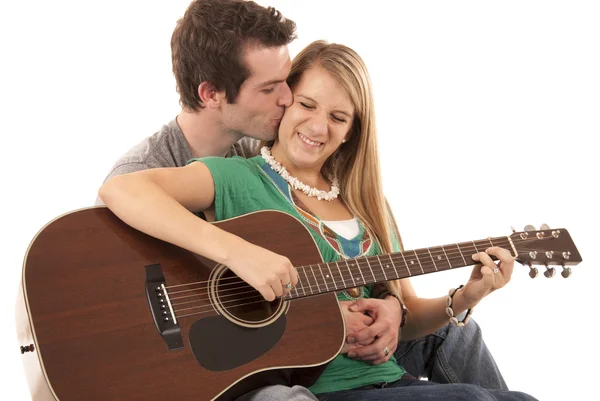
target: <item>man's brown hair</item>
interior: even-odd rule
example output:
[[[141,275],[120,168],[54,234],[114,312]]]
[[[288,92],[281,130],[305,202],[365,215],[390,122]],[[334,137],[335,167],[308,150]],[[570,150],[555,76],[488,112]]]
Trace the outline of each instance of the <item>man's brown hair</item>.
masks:
[[[265,8],[252,1],[234,0],[194,0],[188,7],[183,17],[178,21],[171,39],[172,63],[181,105],[185,109],[197,111],[204,107],[198,93],[198,86],[204,81],[210,82],[219,90],[225,90],[228,103],[234,103],[241,85],[248,77],[250,73],[243,60],[244,46],[278,47],[287,45],[296,38],[295,32],[296,26],[294,22],[284,18],[280,12],[272,7]]]

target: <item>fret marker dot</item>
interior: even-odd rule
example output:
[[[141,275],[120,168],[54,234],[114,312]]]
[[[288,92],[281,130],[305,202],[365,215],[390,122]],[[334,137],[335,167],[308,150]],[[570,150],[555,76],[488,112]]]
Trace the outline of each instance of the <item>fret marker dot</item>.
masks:
[[[410,264],[411,262],[411,265],[414,264],[414,261],[411,260]]]
[[[437,259],[438,257],[438,260],[440,260],[442,259],[441,256],[438,255]]]
[[[327,275],[326,274],[326,278],[329,278],[331,276]]]

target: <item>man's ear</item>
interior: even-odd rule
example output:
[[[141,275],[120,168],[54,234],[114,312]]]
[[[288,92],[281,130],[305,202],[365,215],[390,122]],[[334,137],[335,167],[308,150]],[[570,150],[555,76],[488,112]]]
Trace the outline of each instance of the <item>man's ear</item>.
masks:
[[[199,96],[203,103],[207,108],[218,108],[225,99],[225,95],[224,91],[218,91],[214,85],[207,81],[205,81],[200,84],[198,88],[198,92]]]

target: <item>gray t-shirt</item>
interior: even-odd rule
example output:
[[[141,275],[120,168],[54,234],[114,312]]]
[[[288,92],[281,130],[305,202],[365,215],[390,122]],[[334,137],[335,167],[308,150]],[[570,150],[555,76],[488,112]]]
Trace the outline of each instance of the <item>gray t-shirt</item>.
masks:
[[[158,132],[145,139],[127,152],[114,164],[110,172],[105,179],[104,182],[111,177],[147,169],[165,167],[183,167],[193,156],[191,149],[187,141],[175,119],[163,126]],[[232,146],[226,157],[239,156],[247,158],[257,155],[259,141],[248,137],[244,137]],[[101,199],[97,196],[95,205],[103,205]]]

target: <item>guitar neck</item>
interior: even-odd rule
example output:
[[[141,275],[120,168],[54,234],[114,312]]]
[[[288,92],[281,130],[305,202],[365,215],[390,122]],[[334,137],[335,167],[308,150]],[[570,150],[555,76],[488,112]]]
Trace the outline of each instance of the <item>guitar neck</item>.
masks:
[[[352,259],[343,259],[339,261],[296,267],[299,274],[299,282],[290,293],[286,295],[285,299],[299,298],[352,288],[370,284],[378,283],[463,267],[475,264],[471,257],[475,253],[483,251],[489,247],[496,246],[511,250],[517,253],[509,237],[506,236],[440,246],[372,256],[365,256]]]

